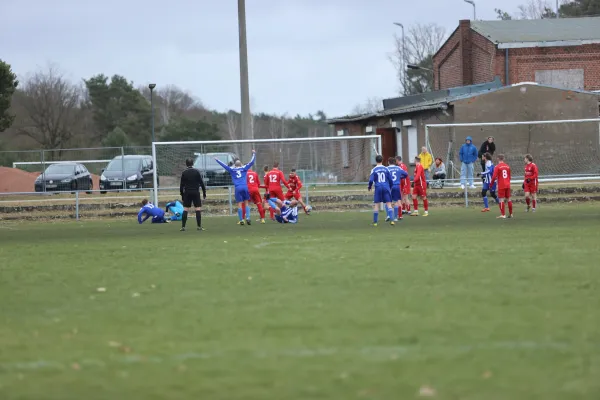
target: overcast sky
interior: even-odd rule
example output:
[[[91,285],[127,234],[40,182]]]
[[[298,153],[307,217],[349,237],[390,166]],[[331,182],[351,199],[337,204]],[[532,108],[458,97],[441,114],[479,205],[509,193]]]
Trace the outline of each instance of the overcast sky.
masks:
[[[137,84],[174,84],[191,92],[211,108],[218,110],[240,109],[237,10],[237,0],[101,0],[0,0],[0,15],[4,16],[0,29],[0,57],[9,63],[21,78],[39,68],[55,62],[73,81],[99,73],[123,75]],[[387,58],[394,48],[393,34],[400,31],[392,22],[397,21],[406,25],[435,22],[445,27],[449,33],[456,28],[459,20],[473,18],[472,6],[459,0],[246,0],[250,81],[253,112],[304,114],[322,109],[329,117],[347,114],[354,106],[370,97],[391,97],[397,94],[396,72]],[[477,19],[495,19],[494,8],[500,6],[512,13],[524,0],[477,0]]]

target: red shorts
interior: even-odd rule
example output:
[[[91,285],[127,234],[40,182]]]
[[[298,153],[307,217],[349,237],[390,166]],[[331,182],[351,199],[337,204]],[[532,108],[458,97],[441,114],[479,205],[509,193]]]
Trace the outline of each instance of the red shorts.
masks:
[[[415,186],[413,189],[412,195],[415,196],[425,197],[427,196],[427,192],[426,187],[419,186]]]
[[[537,184],[534,182],[530,182],[532,183],[525,183],[524,186],[524,192],[531,193],[537,193]]]
[[[509,188],[506,188],[502,189],[498,189],[497,196],[502,199],[510,199],[511,193],[511,189]]]
[[[278,190],[270,190],[269,192],[270,198],[276,198],[282,201],[284,200],[284,196],[282,190],[280,189]]]
[[[263,202],[263,200],[258,190],[254,190],[256,191],[251,191],[249,192],[250,196],[250,201],[255,204],[259,204]]]
[[[288,191],[285,195],[285,199],[288,200],[292,199],[293,198],[297,200],[299,200],[301,199],[301,195],[299,191],[300,190],[293,192],[292,191]]]

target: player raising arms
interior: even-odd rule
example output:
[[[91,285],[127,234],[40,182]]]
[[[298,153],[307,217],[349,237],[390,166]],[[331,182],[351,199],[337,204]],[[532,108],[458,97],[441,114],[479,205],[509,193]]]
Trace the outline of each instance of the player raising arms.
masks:
[[[489,153],[485,153],[482,157],[485,163],[485,172],[476,174],[483,177],[483,187],[481,192],[484,204],[484,209],[483,207],[482,212],[488,212],[490,211],[487,193],[489,191],[491,196],[493,197],[497,204],[499,203],[498,198],[496,194],[496,183],[493,185],[490,184],[494,171],[495,167],[492,161],[492,155]]]
[[[247,182],[247,173],[254,163],[256,158],[255,150],[251,150],[253,154],[251,160],[248,164],[243,165],[239,159],[235,161],[234,165],[232,168],[215,157],[215,159],[219,165],[229,172],[231,175],[235,189],[235,198],[238,208],[239,225],[244,225],[244,219],[246,219],[247,225],[251,224],[249,203],[250,197]]]
[[[428,216],[427,184],[424,169],[420,162],[420,158],[418,156],[414,158],[415,162],[415,169],[413,181],[414,185],[412,194],[414,210],[411,214],[411,216],[419,216],[418,207],[418,199],[421,198],[423,202],[424,212],[423,216]]]
[[[525,157],[525,180],[523,186],[527,207],[526,211],[529,212],[531,208],[532,212],[536,211],[537,200],[538,182],[539,172],[537,167],[535,163],[533,163],[533,159],[532,155],[528,154]]]
[[[400,184],[402,197],[401,201],[402,209],[402,214],[408,214],[410,211],[410,192],[411,188],[410,179],[408,176],[408,168],[402,161],[402,156],[396,156],[395,158],[398,166],[407,173],[407,177],[402,179]]]
[[[265,211],[263,207],[263,200],[260,193],[260,182],[258,174],[250,168],[247,173],[247,184],[251,201],[255,204],[258,210],[260,217],[260,223],[263,224],[265,223]]]
[[[391,189],[393,181],[388,168],[382,165],[383,159],[382,155],[376,155],[376,161],[377,165],[372,170],[369,181],[368,188],[369,192],[372,188],[373,184],[375,185],[373,208],[373,225],[378,226],[379,204],[383,202],[386,204],[387,217],[391,220],[390,224],[395,225],[393,218],[393,210],[391,206]]]
[[[301,181],[299,177],[296,173],[296,169],[291,169],[288,179],[289,190],[285,195],[285,200],[289,200],[294,199],[303,207],[304,212],[308,215],[310,211],[302,200],[302,196],[301,195],[300,190],[303,186]]]
[[[494,172],[490,184],[492,187],[497,180],[498,184],[498,189],[499,207],[502,214],[496,218],[506,219],[506,204],[508,204],[508,210],[509,214],[508,218],[513,218],[512,210],[511,191],[510,187],[511,181],[511,173],[510,166],[505,163],[505,156],[501,154],[497,156],[498,163],[494,169]]]
[[[272,199],[276,198],[283,201],[284,197],[283,192],[281,188],[282,183],[286,188],[291,189],[288,183],[285,179],[284,173],[278,169],[279,165],[279,162],[274,162],[273,167],[267,174],[267,180],[269,196]]]
[[[392,203],[394,212],[394,222],[398,221],[398,219],[402,220],[402,213],[399,209],[401,205],[402,196],[401,189],[401,184],[402,180],[408,177],[408,173],[406,172],[397,165],[396,164],[396,160],[393,156],[388,159],[388,169],[390,173],[392,179],[391,198]]]

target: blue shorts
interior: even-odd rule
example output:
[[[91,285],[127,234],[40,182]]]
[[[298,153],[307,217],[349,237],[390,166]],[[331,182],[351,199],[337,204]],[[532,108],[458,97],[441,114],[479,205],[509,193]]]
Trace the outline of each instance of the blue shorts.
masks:
[[[496,183],[490,188],[488,183],[483,182],[483,189],[484,191],[488,191],[495,192],[496,190]]]
[[[165,223],[167,222],[164,216],[164,215],[162,216],[157,216],[152,218],[151,223]]]
[[[387,203],[391,202],[391,193],[389,187],[379,186],[381,187],[375,187],[374,198],[374,203]]]
[[[236,202],[240,202],[249,201],[250,199],[250,195],[247,187],[236,187],[235,190],[235,198]]]
[[[392,202],[396,202],[401,200],[402,199],[401,192],[399,185],[394,185],[394,186],[391,190],[391,198]]]
[[[275,215],[275,220],[280,223],[287,223],[296,224],[297,222],[297,218],[295,217],[290,216],[290,217],[287,222],[285,221],[281,215]]]

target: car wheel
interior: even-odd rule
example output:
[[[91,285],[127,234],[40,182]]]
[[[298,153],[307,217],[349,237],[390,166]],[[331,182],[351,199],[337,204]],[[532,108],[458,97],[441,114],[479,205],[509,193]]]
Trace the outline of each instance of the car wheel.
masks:
[[[76,194],[74,193],[78,190],[77,183],[76,181],[71,184],[71,193],[74,194]]]
[[[105,194],[108,192],[104,191],[100,191],[100,194],[104,195]]]
[[[91,179],[89,182],[87,194],[92,194],[93,186],[93,182]]]

